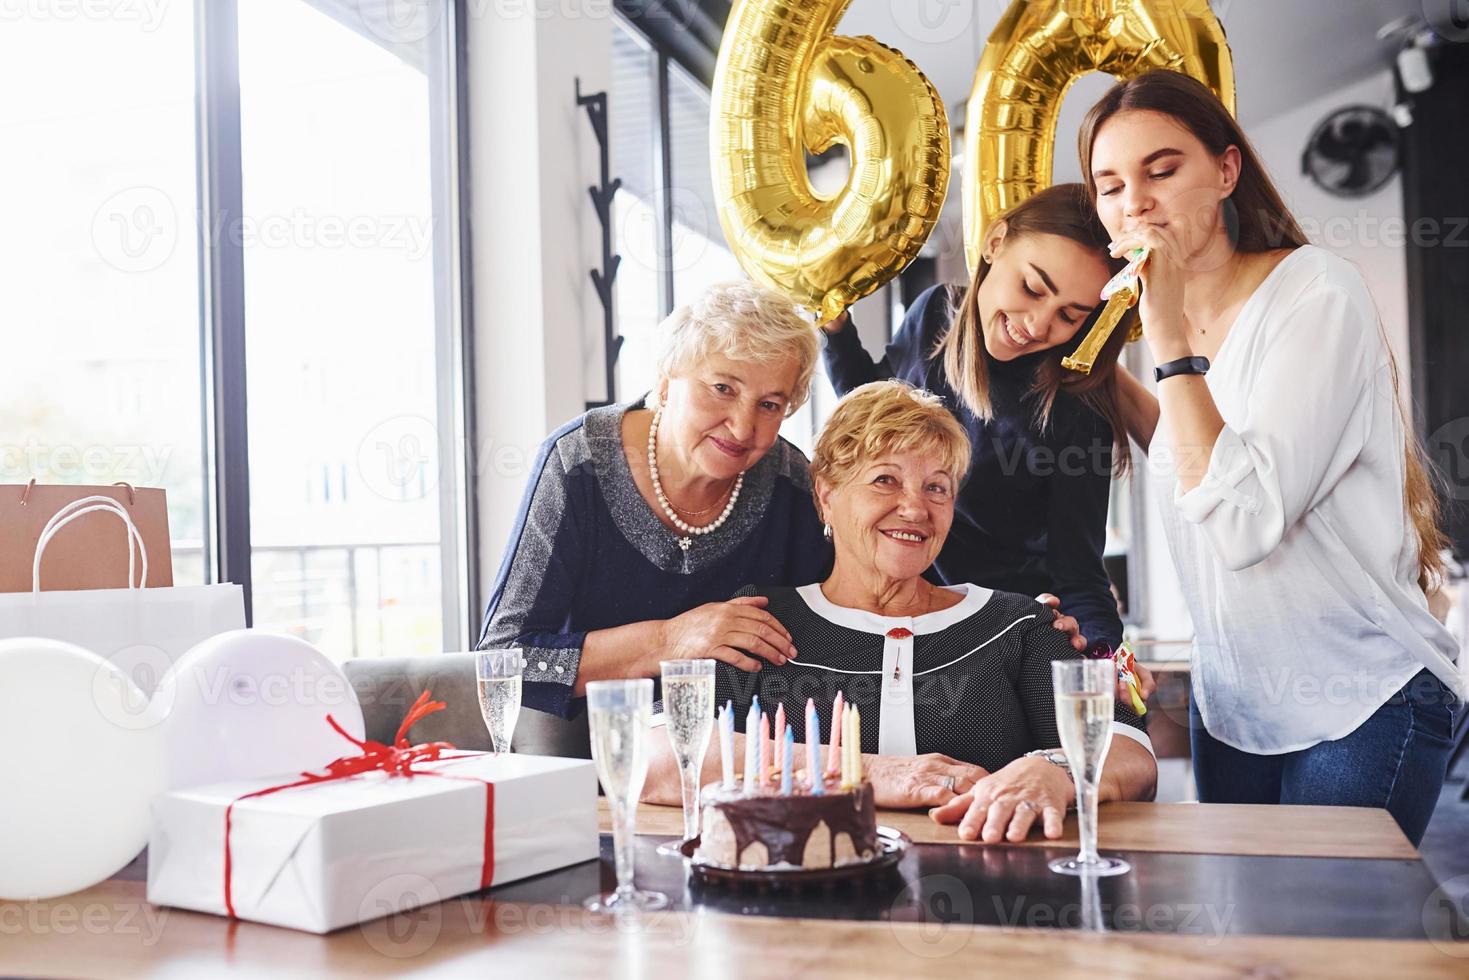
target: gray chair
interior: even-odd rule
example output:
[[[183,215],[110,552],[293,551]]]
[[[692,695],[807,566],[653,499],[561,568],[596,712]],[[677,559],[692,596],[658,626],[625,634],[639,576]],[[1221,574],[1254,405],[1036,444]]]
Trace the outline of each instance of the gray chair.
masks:
[[[430,715],[414,726],[409,737],[412,742],[447,741],[464,750],[487,751],[493,747],[479,709],[473,652],[435,655],[349,660],[342,666],[357,695],[363,711],[367,738],[390,743],[406,712],[422,691],[429,690],[434,699],[446,702],[447,709]],[[528,754],[590,759],[590,743],[585,711],[569,721],[536,710],[522,709],[512,741],[514,751]]]

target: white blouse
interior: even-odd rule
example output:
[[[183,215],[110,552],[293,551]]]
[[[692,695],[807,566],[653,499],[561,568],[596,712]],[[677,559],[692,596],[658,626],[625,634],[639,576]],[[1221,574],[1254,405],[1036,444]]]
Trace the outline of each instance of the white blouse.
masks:
[[[1209,734],[1241,750],[1265,754],[1287,753],[1350,734],[1425,666],[1462,698],[1466,695],[1452,636],[1431,614],[1418,583],[1418,540],[1404,504],[1404,427],[1395,400],[1389,356],[1371,296],[1357,268],[1328,251],[1306,245],[1282,260],[1244,305],[1205,379],[1224,422],[1200,486],[1179,495],[1172,436],[1162,418],[1147,460],[1171,550],[1195,628],[1192,668],[1193,693]]]

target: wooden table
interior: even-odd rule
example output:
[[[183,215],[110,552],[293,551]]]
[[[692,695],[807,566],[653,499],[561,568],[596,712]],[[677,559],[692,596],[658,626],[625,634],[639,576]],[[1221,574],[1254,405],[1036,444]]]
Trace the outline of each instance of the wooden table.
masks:
[[[1099,807],[1098,844],[1101,849],[1197,854],[1398,859],[1418,860],[1418,853],[1385,809],[1335,807],[1325,811],[1319,807],[1181,803],[1173,804],[1114,802]],[[916,843],[963,845],[954,826],[937,825],[922,812],[881,811],[880,822],[910,835]],[[643,804],[638,808],[637,833],[666,837],[683,834],[681,808]],[[1053,842],[1036,835],[1015,847],[1064,847],[1074,850],[1078,845],[1076,813],[1067,816],[1064,837]],[[611,833],[610,817],[605,799],[598,799],[602,832]]]
[[[144,901],[140,865],[84,893],[39,903],[0,903],[0,976],[259,976],[273,979],[324,974],[458,976],[725,976],[961,974],[1022,972],[1037,976],[1199,976],[1464,977],[1469,974],[1469,942],[1451,942],[1458,921],[1448,903],[1435,901],[1432,879],[1391,821],[1356,810],[1108,804],[1102,813],[1103,846],[1134,862],[1133,874],[1101,881],[1088,895],[1077,880],[1049,874],[1044,861],[1071,846],[1036,840],[1018,845],[914,844],[893,878],[838,892],[795,893],[712,890],[687,881],[680,862],[656,855],[657,835],[637,839],[638,884],[668,892],[672,910],[621,923],[581,911],[580,899],[613,883],[610,838],[603,836],[603,859],[339,931],[324,937],[152,906]],[[666,830],[677,810],[644,807],[639,822]],[[883,813],[883,823],[926,820],[922,815]]]

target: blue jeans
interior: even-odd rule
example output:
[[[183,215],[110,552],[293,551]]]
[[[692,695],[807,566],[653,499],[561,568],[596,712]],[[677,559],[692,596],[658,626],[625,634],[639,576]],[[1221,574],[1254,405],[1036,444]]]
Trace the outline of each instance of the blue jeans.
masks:
[[[1196,706],[1190,699],[1190,728],[1193,768],[1200,801],[1214,803],[1297,804],[1387,808],[1414,846],[1419,845],[1438,799],[1451,749],[1457,703],[1455,695],[1425,668],[1349,735],[1292,752],[1272,756],[1245,752],[1218,741],[1206,731]]]

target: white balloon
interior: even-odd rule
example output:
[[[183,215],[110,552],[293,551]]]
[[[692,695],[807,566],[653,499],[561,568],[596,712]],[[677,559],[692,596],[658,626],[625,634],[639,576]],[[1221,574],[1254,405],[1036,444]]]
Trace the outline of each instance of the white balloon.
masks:
[[[364,719],[354,691],[341,669],[308,642],[288,635],[249,629],[222,633],[201,642],[182,655],[164,676],[153,698],[153,709],[163,721],[167,756],[167,777],[169,789],[277,775],[292,775],[319,767],[358,750],[326,723],[330,714],[343,729],[360,740],[364,734]]]
[[[39,899],[70,893],[105,880],[133,859],[148,842],[151,800],[164,788],[162,729],[148,718],[148,699],[122,671],[92,652],[70,643],[38,638],[0,639],[0,898]]]

